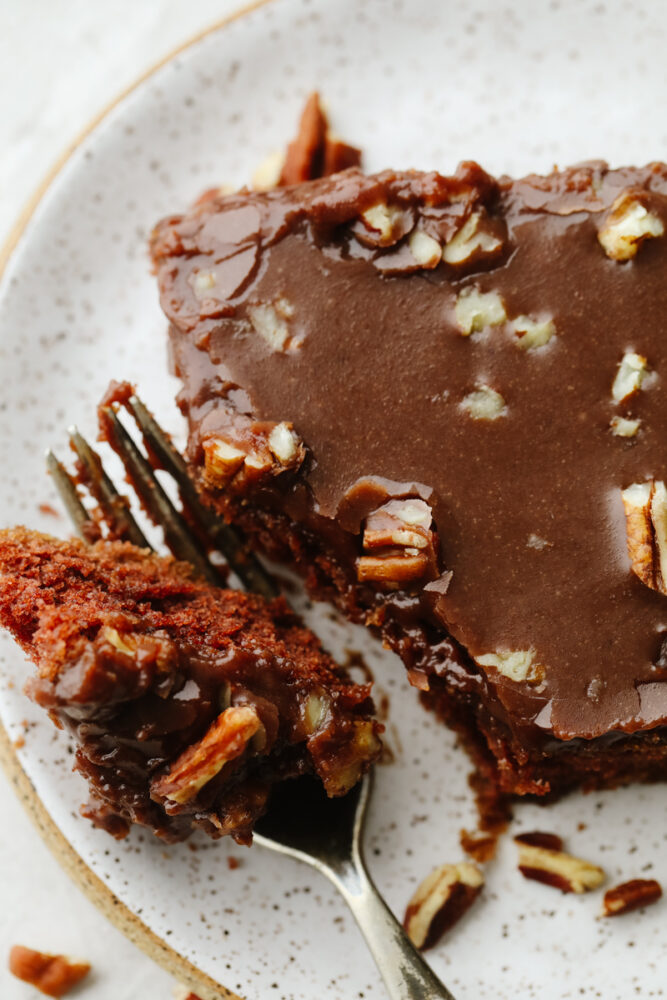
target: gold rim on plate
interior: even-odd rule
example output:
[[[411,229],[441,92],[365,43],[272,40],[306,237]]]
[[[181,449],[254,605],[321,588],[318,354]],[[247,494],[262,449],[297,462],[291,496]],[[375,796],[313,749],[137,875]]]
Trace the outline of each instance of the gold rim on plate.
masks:
[[[14,788],[20,800],[44,841],[58,862],[83,892],[126,937],[175,978],[200,994],[203,1000],[244,1000],[240,996],[215,981],[176,951],[154,932],[116,896],[86,863],[68,841],[43,804],[21,763],[5,728],[0,721],[0,765]],[[172,50],[153,65],[94,117],[52,166],[19,215],[0,251],[0,280],[11,256],[35,211],[57,176],[79,146],[118,104],[175,57],[211,34],[269,4],[274,0],[254,0],[227,17],[206,28]]]

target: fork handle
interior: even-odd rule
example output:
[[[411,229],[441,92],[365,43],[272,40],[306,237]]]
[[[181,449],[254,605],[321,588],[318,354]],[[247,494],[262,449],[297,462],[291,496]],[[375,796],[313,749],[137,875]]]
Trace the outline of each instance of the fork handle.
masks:
[[[384,981],[391,1000],[456,1000],[450,992],[435,975],[408,937],[401,925],[389,909],[376,888],[361,858],[357,857],[354,863],[337,872],[333,880],[348,904],[366,941]]]

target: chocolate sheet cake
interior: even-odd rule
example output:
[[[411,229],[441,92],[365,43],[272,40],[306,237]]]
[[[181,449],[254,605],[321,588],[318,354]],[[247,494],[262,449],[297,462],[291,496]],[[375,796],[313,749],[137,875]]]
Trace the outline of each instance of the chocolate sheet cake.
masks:
[[[131,823],[143,824],[168,841],[183,839],[197,826],[214,838],[228,833],[240,842],[250,842],[254,821],[264,812],[273,785],[306,774],[318,776],[329,796],[343,795],[380,754],[379,725],[373,719],[369,685],[355,684],[323,651],[317,639],[299,623],[282,598],[269,603],[255,596],[218,588],[194,579],[190,567],[120,542],[64,542],[23,529],[0,531],[0,624],[9,629],[38,668],[27,692],[75,737],[77,770],[87,779],[92,797],[82,812],[117,837],[125,836]]]
[[[575,785],[598,786],[663,777],[667,764],[667,656],[662,644],[667,623],[666,365],[662,329],[667,310],[667,165],[612,170],[600,161],[543,176],[494,179],[473,163],[463,163],[453,177],[414,171],[366,175],[356,168],[293,186],[214,197],[158,224],[151,242],[175,370],[184,384],[178,400],[189,424],[189,466],[211,505],[243,529],[256,546],[300,569],[314,595],[334,601],[351,619],[368,623],[402,656],[413,684],[462,736],[482,773],[504,792],[545,794]]]

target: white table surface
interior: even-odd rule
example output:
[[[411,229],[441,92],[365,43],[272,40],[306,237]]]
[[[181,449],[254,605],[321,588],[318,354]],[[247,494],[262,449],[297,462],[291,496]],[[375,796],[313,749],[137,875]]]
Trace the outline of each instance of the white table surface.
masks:
[[[0,92],[3,96],[0,131],[0,246],[6,241],[20,211],[54,163],[94,116],[151,66],[189,38],[240,7],[244,0],[125,0],[0,0]],[[107,1000],[169,1000],[174,982],[109,924],[70,881],[43,844],[5,778],[0,774],[0,999],[5,1000],[32,1000],[40,994],[6,972],[6,957],[11,944],[20,943],[40,949],[79,955],[93,964],[89,987],[72,995]]]

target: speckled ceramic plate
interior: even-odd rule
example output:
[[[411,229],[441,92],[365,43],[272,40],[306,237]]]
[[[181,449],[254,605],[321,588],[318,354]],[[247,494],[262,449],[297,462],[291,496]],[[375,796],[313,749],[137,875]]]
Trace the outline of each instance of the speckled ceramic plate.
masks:
[[[72,421],[94,434],[94,408],[110,377],[135,379],[145,399],[177,437],[183,433],[173,401],[177,382],[166,374],[164,324],[146,257],[146,236],[156,219],[189,203],[205,186],[246,181],[257,162],[291,135],[303,98],[315,86],[324,93],[337,131],[367,150],[366,165],[452,169],[460,158],[477,158],[492,171],[525,172],[601,155],[616,164],[665,156],[664,126],[655,98],[665,90],[667,9],[623,3],[435,3],[431,0],[270,0],[202,38],[171,59],[115,106],[72,154],[37,205],[6,267],[0,298],[0,451],[2,520],[66,534],[68,524],[44,511],[56,502],[42,466],[45,446],[64,448],[65,429]],[[13,644],[3,640],[0,714],[7,732],[3,754],[27,803],[56,852],[87,890],[135,940],[206,996],[333,1000],[383,997],[380,979],[341,901],[311,870],[263,851],[201,840],[169,849],[138,832],[118,844],[77,816],[86,789],[71,771],[71,747],[20,694],[27,668]],[[431,955],[434,967],[458,998],[534,998],[663,996],[664,906],[614,921],[597,921],[601,894],[570,898],[519,877],[512,840],[506,838],[489,870],[482,900]],[[317,609],[307,614],[335,653],[361,647],[391,705],[388,738],[396,762],[380,768],[366,838],[371,873],[399,915],[417,881],[435,864],[460,859],[459,829],[474,824],[474,809],[466,781],[468,763],[449,734],[421,710],[398,662],[362,635]],[[545,812],[533,804],[517,808],[516,827],[556,829],[572,850],[605,865],[610,881],[667,873],[667,791],[657,787],[570,798]],[[21,750],[11,744],[30,723]],[[226,863],[230,854],[242,861],[234,871]]]

